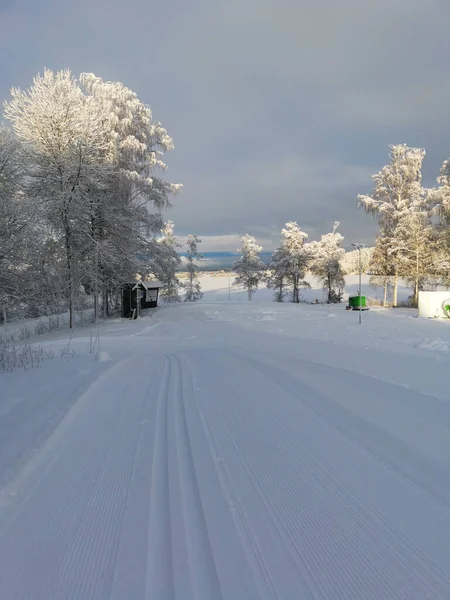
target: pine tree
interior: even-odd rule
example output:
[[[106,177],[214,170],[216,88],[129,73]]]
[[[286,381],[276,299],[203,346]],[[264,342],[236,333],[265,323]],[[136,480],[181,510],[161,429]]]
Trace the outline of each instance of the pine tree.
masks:
[[[241,239],[241,246],[238,250],[242,255],[240,259],[234,262],[233,267],[236,274],[236,278],[233,284],[242,286],[247,290],[248,296],[248,300],[251,301],[254,294],[258,287],[259,283],[263,278],[264,272],[266,267],[259,257],[263,247],[256,244],[255,238],[247,234]]]
[[[185,302],[194,302],[202,298],[203,294],[201,290],[201,286],[198,277],[198,266],[196,262],[204,257],[198,252],[198,245],[202,241],[195,235],[189,235],[186,243],[187,249],[187,263],[188,281],[185,286]]]

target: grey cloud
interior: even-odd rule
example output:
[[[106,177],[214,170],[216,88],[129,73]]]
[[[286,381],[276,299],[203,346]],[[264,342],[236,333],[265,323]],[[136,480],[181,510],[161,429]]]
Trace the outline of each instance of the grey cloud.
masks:
[[[16,0],[0,17],[0,95],[6,97],[10,85],[29,86],[33,75],[45,66],[55,69],[70,66],[75,73],[91,70],[105,79],[121,80],[153,107],[155,118],[162,121],[175,140],[176,150],[167,157],[169,179],[186,184],[168,216],[174,219],[181,235],[193,231],[206,236],[250,233],[275,242],[281,226],[288,220],[297,220],[314,238],[329,230],[335,218],[341,221],[344,236],[370,241],[376,229],[373,219],[356,209],[356,194],[371,191],[371,175],[387,162],[388,144],[402,142],[427,148],[425,183],[432,185],[443,159],[450,155],[448,132],[450,128],[447,53],[450,6],[447,0],[379,0],[370,3],[359,0],[228,0],[224,2],[172,0],[153,4],[145,0],[81,0],[76,3],[66,0]]]

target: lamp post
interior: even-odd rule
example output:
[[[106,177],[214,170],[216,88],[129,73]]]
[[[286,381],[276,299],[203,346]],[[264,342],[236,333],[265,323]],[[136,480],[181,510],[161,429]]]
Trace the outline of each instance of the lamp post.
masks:
[[[352,243],[351,245],[357,249],[359,254],[359,324],[362,324],[362,299],[361,301],[362,295],[362,262],[361,249],[365,247],[365,244],[357,243]]]

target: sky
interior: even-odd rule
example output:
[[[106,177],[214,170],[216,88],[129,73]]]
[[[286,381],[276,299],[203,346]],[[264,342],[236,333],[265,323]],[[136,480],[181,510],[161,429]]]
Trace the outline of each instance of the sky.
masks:
[[[330,230],[337,219],[347,246],[356,241],[371,244],[377,229],[374,218],[357,209],[356,195],[372,191],[371,175],[388,162],[389,144],[405,143],[427,149],[423,183],[433,186],[443,160],[450,156],[450,83],[448,58],[450,21],[449,0],[103,0],[0,0],[0,99],[8,99],[10,87],[28,88],[35,73],[69,67],[75,73],[92,72],[106,80],[121,81],[152,107],[154,119],[161,121],[174,140],[175,150],[166,156],[168,181],[185,184],[166,216],[175,222],[177,235],[198,234],[204,239],[203,250],[235,250],[243,233],[254,235],[267,251],[276,247],[285,221],[295,220],[314,240]]]

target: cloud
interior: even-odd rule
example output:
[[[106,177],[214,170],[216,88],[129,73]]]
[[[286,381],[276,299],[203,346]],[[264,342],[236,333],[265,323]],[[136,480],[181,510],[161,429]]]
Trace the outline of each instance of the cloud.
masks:
[[[211,236],[205,235],[207,236],[201,236],[201,244],[198,249],[202,252],[236,252],[240,245],[240,235],[225,235]],[[183,236],[178,240],[184,245],[186,241],[186,236]]]
[[[0,96],[6,97],[10,85],[29,86],[33,75],[47,66],[54,69],[70,66],[74,72],[92,71],[106,79],[121,80],[152,106],[155,118],[162,121],[175,140],[176,150],[167,157],[169,179],[186,184],[168,216],[174,219],[180,235],[192,232],[215,239],[265,231],[261,238],[274,245],[286,220],[297,220],[313,238],[330,229],[336,218],[348,240],[356,238],[369,243],[376,229],[374,220],[356,209],[356,194],[371,191],[371,175],[387,162],[389,143],[406,143],[426,148],[425,184],[432,184],[444,159],[450,154],[448,135],[450,128],[447,46],[450,5],[447,0],[379,0],[370,3],[359,0],[229,0],[225,2],[169,0],[155,4],[142,0],[78,0],[15,0],[0,17]]]

